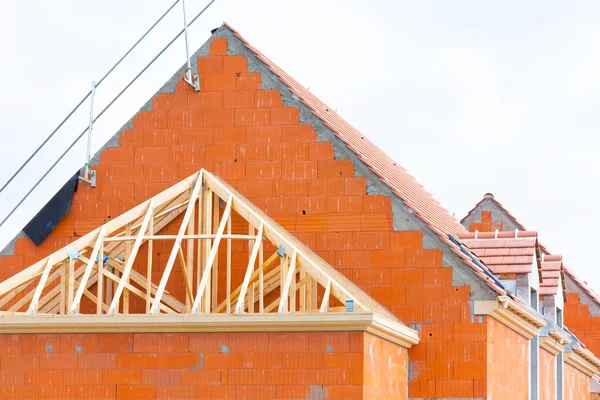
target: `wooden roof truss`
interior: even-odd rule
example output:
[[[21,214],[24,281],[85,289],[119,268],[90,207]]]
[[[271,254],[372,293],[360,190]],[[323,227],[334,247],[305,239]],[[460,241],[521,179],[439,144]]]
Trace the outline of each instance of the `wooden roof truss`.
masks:
[[[0,313],[7,315],[59,315],[82,316],[81,303],[85,296],[95,305],[95,316],[130,315],[130,296],[138,296],[145,301],[145,314],[233,314],[347,311],[346,302],[357,311],[370,312],[389,321],[398,322],[395,317],[223,181],[206,171],[202,170],[139,205],[20,272],[0,284]],[[241,284],[232,289],[232,242],[236,240],[248,241],[248,260]],[[153,245],[163,240],[171,246],[168,260],[161,270],[160,280],[153,283]],[[185,298],[178,299],[166,290],[168,280],[177,278],[172,274],[177,260],[182,273]],[[248,234],[232,234],[232,215],[234,211],[247,222]],[[143,272],[134,264],[143,244],[147,244],[147,263]],[[179,222],[177,234],[159,234],[169,223],[171,227]],[[226,253],[224,265],[219,265],[219,250]],[[224,295],[218,292],[219,283],[226,281]],[[331,298],[339,300],[341,306],[330,307]],[[277,249],[270,254],[265,249]]]

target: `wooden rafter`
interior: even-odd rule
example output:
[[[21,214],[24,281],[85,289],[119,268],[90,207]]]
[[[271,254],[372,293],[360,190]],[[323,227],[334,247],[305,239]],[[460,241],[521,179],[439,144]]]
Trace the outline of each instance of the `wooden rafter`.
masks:
[[[109,318],[116,314],[146,314],[191,315],[240,313],[276,314],[345,311],[346,301],[352,301],[355,310],[374,314],[392,321],[397,319],[226,183],[204,169],[193,175],[38,262],[0,284],[0,314],[5,318],[11,314],[20,315],[26,306],[29,314],[43,315],[68,313],[73,315],[92,314]],[[243,279],[234,286],[233,271],[243,266],[233,264],[233,241],[248,241],[248,258],[243,267]],[[159,242],[170,247],[168,260],[162,266],[154,260],[153,247]],[[232,231],[232,219],[234,213],[248,224],[247,234]],[[179,280],[172,283],[183,289],[178,298],[167,291],[167,284],[173,280]],[[147,260],[138,260],[141,248],[144,244],[148,247]],[[129,297],[141,299],[142,307],[134,308]],[[168,224],[170,231],[175,223],[176,235],[161,232]],[[274,254],[264,254],[267,244],[278,249]],[[153,274],[162,271],[159,283],[152,280]],[[82,307],[83,297],[95,307]],[[330,297],[339,300],[338,305],[330,306]],[[220,253],[225,262],[219,269],[218,262]],[[225,293],[216,292],[219,286],[225,289]]]

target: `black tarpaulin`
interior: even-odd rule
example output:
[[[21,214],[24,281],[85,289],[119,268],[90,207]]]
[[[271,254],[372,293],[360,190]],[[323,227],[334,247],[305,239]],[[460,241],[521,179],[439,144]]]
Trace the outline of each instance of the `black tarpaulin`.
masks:
[[[38,247],[43,241],[54,229],[71,208],[73,193],[77,191],[79,171],[70,179],[36,215],[22,230]]]

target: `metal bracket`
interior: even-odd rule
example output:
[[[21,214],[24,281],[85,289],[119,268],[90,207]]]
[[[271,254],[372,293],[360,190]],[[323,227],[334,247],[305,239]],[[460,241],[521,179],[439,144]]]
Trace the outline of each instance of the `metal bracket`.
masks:
[[[195,91],[200,91],[200,84],[199,75],[197,74],[193,74],[192,75],[191,70],[187,70],[184,79],[184,81],[193,87],[194,87]]]
[[[96,172],[95,170],[91,170],[89,171],[89,175],[88,177],[80,176],[78,177],[80,181],[87,183],[91,186],[89,187],[96,187]]]

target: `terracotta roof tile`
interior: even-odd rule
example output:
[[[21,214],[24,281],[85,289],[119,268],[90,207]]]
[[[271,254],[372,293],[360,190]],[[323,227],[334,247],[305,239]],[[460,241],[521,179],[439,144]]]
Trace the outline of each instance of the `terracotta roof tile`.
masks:
[[[458,235],[459,239],[480,258],[491,271],[496,275],[505,274],[514,274],[531,273],[535,258],[538,257],[537,245],[537,232],[518,231],[516,232],[468,233]]]
[[[591,297],[600,305],[600,295],[585,281],[577,276],[574,271],[563,264],[564,273],[568,275]],[[461,223],[483,202],[488,199],[492,200],[506,215],[510,217],[519,228],[525,231],[526,229],[522,223],[504,206],[490,193],[487,193],[482,200],[477,203],[466,215],[461,221]],[[543,244],[541,242],[539,245],[542,251],[548,254],[546,257],[553,256],[552,252]],[[562,290],[566,293],[566,288]],[[556,257],[561,257],[561,261],[562,259],[561,255]],[[565,284],[563,279],[563,286]]]
[[[540,295],[554,295],[558,294],[559,287],[562,277],[562,285],[561,290],[563,291],[563,295],[566,299],[566,284],[564,278],[564,270],[562,262],[562,256],[558,255],[545,255],[541,263],[542,269],[542,276],[543,280],[540,284]]]
[[[336,136],[346,144],[384,183],[388,185],[399,198],[433,231],[489,286],[499,294],[507,294],[497,281],[490,277],[483,268],[472,261],[470,257],[462,252],[459,245],[453,242],[448,236],[468,232],[465,228],[442,207],[409,173],[336,113],[250,44],[230,26],[225,23],[224,25],[279,78],[281,82],[288,86],[292,93],[332,130]]]

